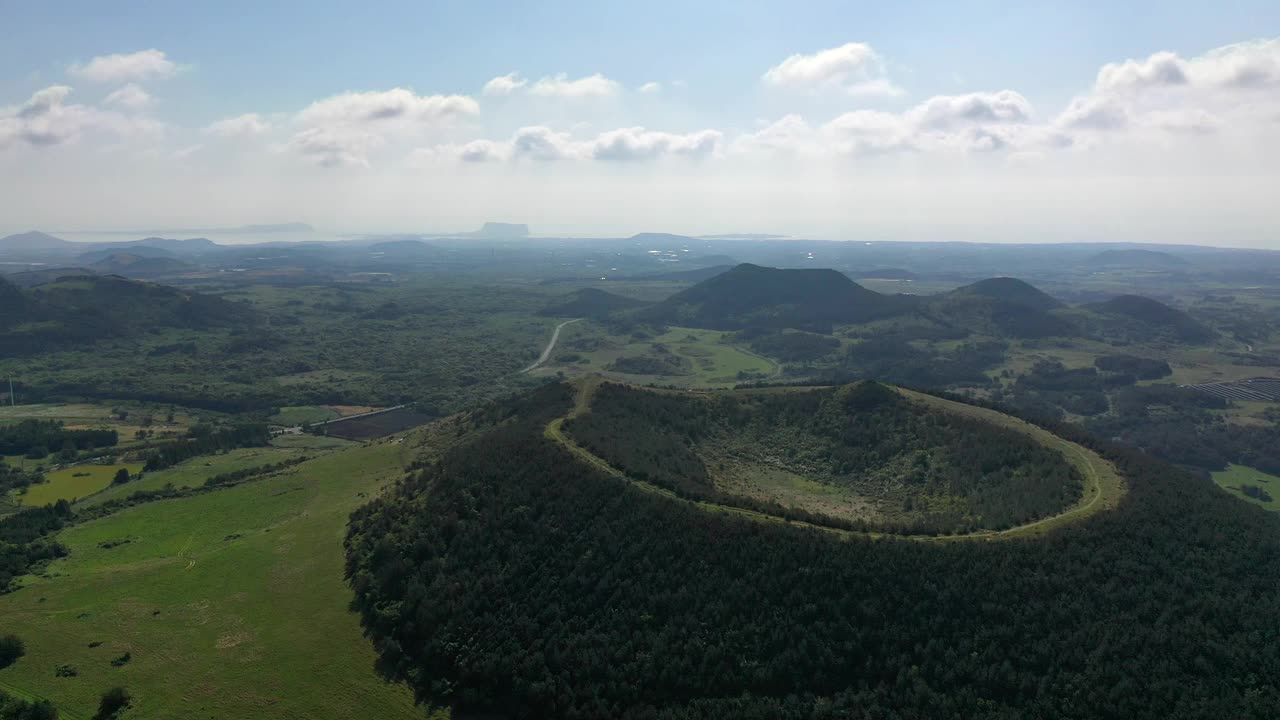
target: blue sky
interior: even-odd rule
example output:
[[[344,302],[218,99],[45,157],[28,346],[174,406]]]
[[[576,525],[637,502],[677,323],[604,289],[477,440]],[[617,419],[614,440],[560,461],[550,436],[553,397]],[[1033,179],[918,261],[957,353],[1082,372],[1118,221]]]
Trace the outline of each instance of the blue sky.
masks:
[[[1278,243],[1275,213],[1255,185],[1272,178],[1280,84],[1268,75],[1280,62],[1280,3],[747,2],[155,3],[10,3],[0,64],[0,164],[12,186],[0,202],[0,224],[88,228],[303,220],[345,231],[440,230],[491,219],[527,220],[557,233],[754,230],[840,237],[1024,240],[1103,239]],[[141,54],[160,64],[91,66],[95,58]],[[352,119],[374,105],[399,114],[392,123]],[[1062,225],[1085,213],[1095,224],[1064,233]],[[485,91],[486,83],[511,73],[508,92]],[[1012,192],[1016,211],[983,199]],[[1241,66],[1249,71],[1247,84],[1222,74]],[[849,197],[867,197],[865,212],[850,212]],[[1160,222],[1155,216],[1173,207],[1186,216]],[[1232,226],[1207,238],[1227,217]],[[1152,79],[1181,78],[1158,88]]]

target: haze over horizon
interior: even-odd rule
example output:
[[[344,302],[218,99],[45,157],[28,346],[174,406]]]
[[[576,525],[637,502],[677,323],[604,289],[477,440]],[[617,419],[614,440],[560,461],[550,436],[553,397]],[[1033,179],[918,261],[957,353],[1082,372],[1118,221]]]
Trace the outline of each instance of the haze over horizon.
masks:
[[[555,7],[396,4],[373,12],[286,4],[239,8],[228,23],[224,8],[104,6],[88,2],[9,9],[11,36],[0,51],[0,209],[0,233],[222,227],[301,220],[333,235],[470,230],[492,219],[528,224],[540,236],[624,237],[644,231],[708,234],[744,232],[859,241],[1152,242],[1280,249],[1280,210],[1274,201],[1280,130],[1280,6],[1250,1],[1225,9],[1180,2],[1109,7],[966,8],[916,1],[875,11],[828,2],[721,9],[659,1],[639,12],[621,2]]]

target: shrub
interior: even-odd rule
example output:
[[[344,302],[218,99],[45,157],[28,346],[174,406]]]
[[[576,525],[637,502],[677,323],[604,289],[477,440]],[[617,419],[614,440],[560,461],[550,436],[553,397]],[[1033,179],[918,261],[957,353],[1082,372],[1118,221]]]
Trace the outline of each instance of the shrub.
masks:
[[[123,687],[114,687],[104,692],[101,698],[98,712],[94,715],[94,720],[107,720],[115,717],[123,709],[130,705],[132,698],[129,692]]]
[[[21,638],[11,634],[0,637],[0,668],[2,668],[10,666],[25,654],[25,645]]]

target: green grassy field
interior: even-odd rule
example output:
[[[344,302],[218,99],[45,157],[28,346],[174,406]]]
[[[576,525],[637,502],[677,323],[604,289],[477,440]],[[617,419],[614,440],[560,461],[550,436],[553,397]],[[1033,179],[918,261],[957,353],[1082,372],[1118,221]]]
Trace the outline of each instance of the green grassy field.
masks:
[[[36,507],[54,503],[61,499],[70,501],[80,498],[85,498],[110,486],[119,469],[126,468],[132,476],[142,469],[142,464],[113,464],[111,465],[78,465],[47,473],[45,483],[30,486],[25,493],[17,496],[19,504],[25,507]]]
[[[220,454],[196,457],[168,469],[144,473],[141,478],[121,486],[112,486],[90,497],[78,496],[86,499],[80,504],[90,506],[114,499],[126,497],[134,492],[158,490],[169,484],[181,488],[200,486],[208,479],[218,475],[281,462],[305,455],[314,456],[345,447],[351,447],[356,444],[335,438],[326,438],[307,435],[276,437],[271,447],[239,448]]]
[[[25,579],[23,588],[0,597],[0,617],[26,641],[26,657],[0,672],[0,689],[23,696],[51,698],[65,719],[90,718],[102,691],[116,685],[127,687],[135,699],[128,718],[422,718],[405,687],[385,684],[373,671],[375,654],[347,605],[351,596],[343,581],[343,536],[348,514],[400,474],[409,444],[381,443],[334,453],[267,478],[192,497],[143,504],[63,531],[57,538],[70,549],[70,556],[49,566],[44,576]],[[55,677],[54,667],[66,663],[77,668],[78,677]],[[110,662],[128,651],[132,660],[117,668]]]
[[[1212,473],[1213,479],[1216,484],[1234,496],[1255,504],[1274,512],[1280,512],[1280,477],[1261,472],[1249,467],[1237,465],[1230,465],[1227,470]],[[1250,497],[1243,494],[1240,490],[1242,484],[1256,485],[1266,491],[1273,499],[1268,501]]]

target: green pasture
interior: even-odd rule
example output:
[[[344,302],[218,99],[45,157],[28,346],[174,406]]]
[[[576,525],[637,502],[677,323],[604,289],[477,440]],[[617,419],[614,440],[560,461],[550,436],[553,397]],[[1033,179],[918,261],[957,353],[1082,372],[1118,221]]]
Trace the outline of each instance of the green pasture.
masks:
[[[135,698],[127,718],[422,718],[406,687],[384,683],[374,671],[375,653],[347,606],[351,595],[343,580],[343,537],[348,515],[401,473],[406,445],[386,443],[359,447],[326,456],[260,480],[197,496],[145,504],[64,530],[56,538],[70,549],[69,557],[53,562],[41,577],[25,578],[19,590],[0,597],[0,618],[26,641],[26,656],[0,673],[0,689],[23,696],[50,698],[68,720],[92,717],[100,694],[110,686],[125,686]],[[56,665],[74,665],[78,677],[55,677]],[[131,660],[115,668],[110,661],[126,653]]]

